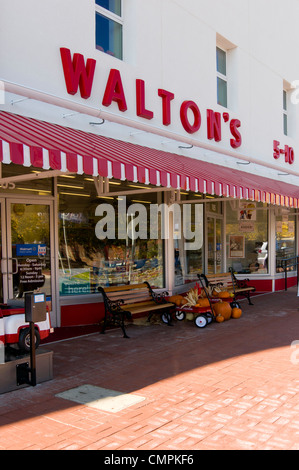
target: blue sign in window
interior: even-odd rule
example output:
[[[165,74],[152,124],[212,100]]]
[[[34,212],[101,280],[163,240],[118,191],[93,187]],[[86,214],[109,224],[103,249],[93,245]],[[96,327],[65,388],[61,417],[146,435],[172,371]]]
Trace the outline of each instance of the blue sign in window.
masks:
[[[16,247],[16,256],[45,256],[46,254],[46,245],[44,244],[17,244]]]

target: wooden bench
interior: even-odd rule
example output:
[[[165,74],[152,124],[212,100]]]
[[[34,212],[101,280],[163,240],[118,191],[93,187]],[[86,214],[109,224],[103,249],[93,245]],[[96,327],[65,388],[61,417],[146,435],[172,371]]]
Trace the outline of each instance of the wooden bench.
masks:
[[[135,315],[144,313],[148,313],[148,317],[147,321],[149,321],[154,313],[159,312],[163,315],[161,320],[170,325],[173,311],[175,311],[175,304],[168,302],[165,298],[168,294],[168,292],[155,293],[147,281],[140,284],[119,286],[103,288],[101,287],[97,288],[103,297],[105,309],[105,314],[104,321],[101,333],[104,334],[107,324],[109,323],[120,326],[123,332],[125,338],[128,338],[124,324],[125,319],[130,320]]]
[[[246,297],[250,305],[253,305],[252,300],[251,302],[250,294],[256,290],[255,287],[248,285],[249,279],[238,280],[232,271],[218,274],[206,275],[202,274],[197,276],[203,279],[206,287],[213,286],[217,287],[218,286],[234,294],[234,302],[239,297]]]

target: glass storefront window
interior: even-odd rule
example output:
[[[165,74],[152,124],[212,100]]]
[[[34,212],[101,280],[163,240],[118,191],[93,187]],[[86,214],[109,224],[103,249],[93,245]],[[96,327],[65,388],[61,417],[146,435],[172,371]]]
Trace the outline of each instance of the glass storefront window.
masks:
[[[287,260],[288,270],[291,271],[296,270],[296,267],[291,265],[296,261],[292,258],[296,256],[296,216],[291,212],[295,212],[293,210],[280,216],[276,216],[276,272],[283,272],[282,264],[282,260]]]
[[[254,273],[263,274],[268,273],[268,213],[267,206],[262,203],[243,201],[229,201],[226,206],[226,233],[227,255],[227,268],[233,268],[234,272],[239,273]]]
[[[142,194],[137,196],[98,198],[92,178],[82,176],[74,179],[58,178],[59,204],[59,276],[60,296],[98,293],[98,286],[104,286],[132,284],[148,281],[152,287],[164,288],[163,249],[163,240],[150,238],[152,228],[150,224],[150,208],[152,204],[157,204],[159,195],[155,193]],[[131,189],[129,184],[111,181],[111,191],[120,191],[124,189]]]
[[[183,204],[179,206],[176,218],[174,221],[174,241],[175,275],[175,286],[183,285],[197,280],[197,274],[203,272],[203,204],[197,204],[189,202],[191,204]],[[196,195],[190,193],[187,198],[182,197],[182,199],[196,199]]]

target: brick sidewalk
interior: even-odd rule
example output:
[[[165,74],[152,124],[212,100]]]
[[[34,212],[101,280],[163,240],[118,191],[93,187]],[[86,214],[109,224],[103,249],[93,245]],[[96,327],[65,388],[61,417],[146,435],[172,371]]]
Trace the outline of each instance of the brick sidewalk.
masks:
[[[290,345],[299,338],[299,300],[294,289],[290,291],[254,297],[254,306],[249,306],[246,301],[242,302],[243,314],[241,318],[220,324],[213,323],[204,329],[198,329],[193,322],[177,322],[171,327],[161,324],[128,326],[129,339],[123,339],[120,330],[111,331],[104,335],[96,334],[46,345],[44,349],[54,351],[54,379],[35,386],[0,395],[0,450],[46,449],[103,450],[230,450],[299,450],[299,353]],[[131,398],[136,396],[143,400],[115,412],[91,407],[92,403],[81,404],[56,395],[85,385],[122,392]]]

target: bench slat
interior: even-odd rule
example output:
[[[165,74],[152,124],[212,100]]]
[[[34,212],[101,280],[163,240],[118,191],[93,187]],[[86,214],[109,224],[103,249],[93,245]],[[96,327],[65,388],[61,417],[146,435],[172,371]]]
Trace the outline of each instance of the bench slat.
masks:
[[[125,290],[131,291],[137,289],[144,288],[142,289],[147,288],[147,285],[145,283],[141,283],[139,284],[131,285],[115,286],[107,287],[103,288],[106,294],[107,293],[112,292],[127,291]]]
[[[148,291],[146,292],[124,293],[119,294],[119,293],[114,294],[110,293],[106,296],[111,300],[118,300],[122,299],[126,303],[136,300],[136,302],[148,299],[152,299],[152,298]]]
[[[154,304],[146,306],[139,306],[137,303],[136,305],[131,307],[129,311],[130,311],[132,315],[139,313],[151,312],[152,311],[161,310],[167,308],[167,309],[173,307],[173,304]],[[124,307],[121,308],[125,309]]]

